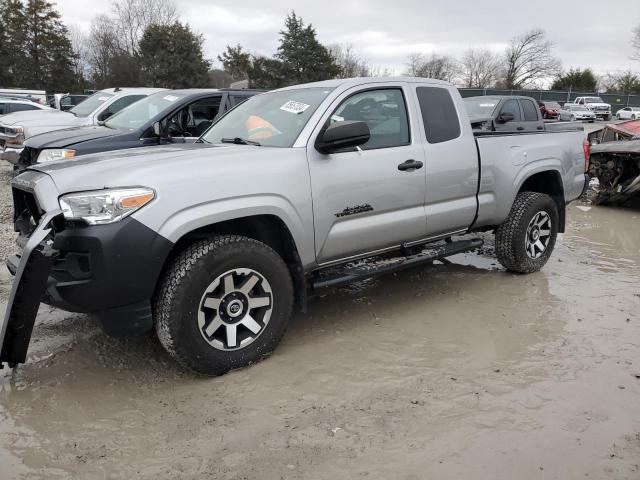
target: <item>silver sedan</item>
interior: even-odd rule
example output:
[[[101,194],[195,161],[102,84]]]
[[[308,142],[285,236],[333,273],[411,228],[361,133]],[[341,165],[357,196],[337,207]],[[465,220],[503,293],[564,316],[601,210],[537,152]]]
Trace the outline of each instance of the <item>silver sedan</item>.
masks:
[[[572,104],[566,103],[559,111],[559,115],[558,117],[560,121],[577,121],[579,120],[593,122],[596,120],[596,114],[582,105],[576,104]]]

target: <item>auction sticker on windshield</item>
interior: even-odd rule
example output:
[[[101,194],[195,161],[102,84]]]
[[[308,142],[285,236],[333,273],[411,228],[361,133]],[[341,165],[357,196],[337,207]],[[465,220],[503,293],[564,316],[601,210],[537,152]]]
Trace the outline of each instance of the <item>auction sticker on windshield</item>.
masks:
[[[299,114],[303,112],[311,106],[300,102],[293,101],[289,101],[280,107],[280,110],[295,114]]]

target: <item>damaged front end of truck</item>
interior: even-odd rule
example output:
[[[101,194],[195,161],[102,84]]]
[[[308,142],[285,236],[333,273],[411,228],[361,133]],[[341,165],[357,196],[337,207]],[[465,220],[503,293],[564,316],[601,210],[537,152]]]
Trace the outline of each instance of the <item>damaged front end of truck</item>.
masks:
[[[591,146],[590,168],[589,172],[592,178],[597,178],[599,185],[593,203],[599,205],[635,206],[640,204],[640,121],[634,120],[616,124],[611,124],[600,130],[590,133],[589,138]]]

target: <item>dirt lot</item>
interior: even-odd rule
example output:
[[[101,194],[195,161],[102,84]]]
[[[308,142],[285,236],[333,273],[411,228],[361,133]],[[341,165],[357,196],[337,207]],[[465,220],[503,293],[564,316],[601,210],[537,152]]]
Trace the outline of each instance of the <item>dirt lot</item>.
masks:
[[[153,338],[118,340],[105,337],[90,318],[41,307],[27,363],[12,372],[0,371],[0,478],[44,479],[215,478],[234,479],[521,479],[640,479],[640,212],[575,205],[569,208],[568,227],[546,269],[524,277],[504,272],[491,256],[491,242],[481,253],[455,256],[450,264],[439,263],[363,282],[312,300],[308,314],[297,314],[282,344],[269,360],[215,379],[197,377],[176,367]],[[2,261],[12,247],[8,210],[0,208]],[[0,296],[5,303],[11,279],[4,271],[0,275]],[[8,202],[8,169],[0,172],[2,203]]]

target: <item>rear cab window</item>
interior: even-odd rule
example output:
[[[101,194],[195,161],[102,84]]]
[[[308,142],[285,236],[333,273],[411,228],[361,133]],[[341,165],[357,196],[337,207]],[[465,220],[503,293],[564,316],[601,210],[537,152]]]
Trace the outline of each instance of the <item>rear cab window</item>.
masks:
[[[524,121],[538,121],[538,110],[535,105],[531,100],[524,99],[520,101],[521,103],[522,109],[524,113]]]
[[[453,100],[449,92],[446,88],[436,87],[418,87],[416,91],[423,121],[427,141],[432,144],[448,141],[459,137],[461,133],[460,122]]]

